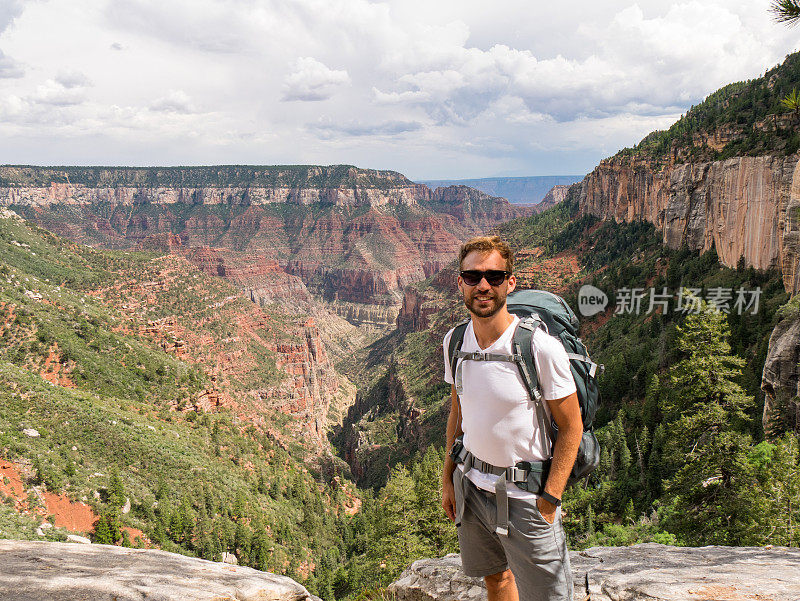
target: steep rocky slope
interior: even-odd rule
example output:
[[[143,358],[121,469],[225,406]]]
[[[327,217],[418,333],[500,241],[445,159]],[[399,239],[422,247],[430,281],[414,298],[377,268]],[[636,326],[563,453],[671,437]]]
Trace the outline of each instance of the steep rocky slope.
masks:
[[[776,267],[783,271],[785,289],[795,295],[800,289],[800,171],[797,154],[733,158],[722,161],[672,164],[658,167],[649,158],[620,156],[603,161],[581,184],[581,213],[619,221],[648,220],[661,231],[664,243],[672,249],[685,244],[691,249],[706,250],[714,246],[723,264],[734,267],[741,258],[746,265],[761,269]]]
[[[783,307],[779,313],[780,320],[775,327],[770,337],[769,348],[764,367],[761,387],[765,394],[765,402],[763,416],[764,431],[770,434],[778,434],[787,431],[800,432],[800,295],[795,295],[792,300]]]
[[[580,214],[621,221],[647,220],[655,225],[667,247],[707,250],[713,247],[724,266],[746,265],[761,269],[780,268],[785,290],[792,296],[800,291],[800,114],[787,111],[780,101],[800,84],[800,54],[795,52],[761,78],[727,85],[693,108],[667,130],[653,132],[634,147],[601,162],[580,184]],[[764,429],[772,432],[775,423],[795,424],[799,381],[795,349],[800,343],[797,333],[800,321],[794,312],[780,323],[773,334],[763,374],[763,388],[766,394]],[[784,417],[770,416],[777,403],[787,411]]]
[[[460,185],[432,191],[394,172],[367,170],[346,166],[207,167],[189,168],[49,168],[0,166],[0,205],[8,206],[50,230],[80,242],[112,248],[159,248],[182,254],[216,274],[246,281],[256,298],[286,298],[306,301],[298,280],[282,275],[297,276],[312,294],[354,323],[392,325],[397,315],[404,286],[432,275],[448,261],[463,239],[530,211]]]
[[[566,185],[554,185],[547,193],[539,203],[534,206],[534,210],[539,213],[561,202],[566,199],[570,186]]]
[[[0,312],[5,322],[0,329],[6,342],[4,355],[33,337],[46,343],[47,352],[29,353],[26,360],[45,378],[57,385],[94,389],[95,381],[82,375],[101,366],[78,360],[80,353],[65,348],[76,334],[67,330],[47,333],[45,319],[25,327],[19,313],[46,311],[69,323],[74,310],[56,285],[40,277],[44,272],[65,282],[80,277],[84,302],[90,300],[106,313],[94,323],[83,324],[80,315],[75,316],[79,336],[86,337],[88,327],[112,327],[118,336],[134,336],[155,345],[177,361],[198,367],[206,381],[198,390],[160,400],[175,409],[212,411],[221,407],[235,411],[241,418],[264,427],[267,415],[275,411],[293,418],[285,435],[292,429],[298,440],[314,443],[308,448],[327,448],[328,409],[350,393],[347,383],[337,374],[322,341],[315,316],[276,306],[259,307],[250,302],[250,297],[222,279],[206,277],[182,256],[151,253],[138,261],[121,259],[110,271],[93,266],[77,276],[74,268],[85,268],[93,249],[59,239],[15,217],[0,217],[0,253],[4,257],[7,285],[23,285],[26,293],[18,301],[13,294],[0,297]],[[136,387],[134,394],[145,394]]]

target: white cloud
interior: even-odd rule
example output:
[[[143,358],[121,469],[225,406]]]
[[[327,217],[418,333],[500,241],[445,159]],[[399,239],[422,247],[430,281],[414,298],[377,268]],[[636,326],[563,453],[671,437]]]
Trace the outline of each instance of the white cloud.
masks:
[[[758,76],[797,46],[796,31],[771,22],[768,0],[582,0],[568,4],[505,0],[502,9],[479,0],[183,0],[72,0],[65,2],[7,0],[0,5],[0,162],[19,162],[21,154],[48,162],[68,163],[100,156],[104,163],[266,162],[349,163],[396,169],[417,177],[483,176],[498,173],[579,172],[669,121],[725,83]],[[85,153],[71,155],[76,135],[86,136]]]
[[[218,53],[235,53],[246,47],[247,39],[239,34],[248,27],[244,12],[236,9],[235,2],[231,3],[223,1],[218,2],[178,0],[167,2],[160,0],[108,0],[104,13],[109,24],[124,31],[135,32],[143,36],[156,38],[177,45],[185,45],[205,52]]]
[[[414,121],[388,121],[377,123],[366,123],[356,120],[351,120],[344,123],[334,123],[329,119],[322,118],[318,121],[307,125],[306,129],[319,134],[322,138],[330,138],[336,136],[360,137],[365,136],[387,136],[392,137],[412,132],[417,132],[423,127],[422,123]]]
[[[83,86],[66,86],[58,80],[51,79],[36,87],[35,92],[27,97],[30,102],[43,105],[50,105],[56,107],[67,107],[82,104],[86,99],[86,94]]]
[[[0,5],[0,33],[6,30],[22,12],[24,4],[22,0],[4,0]]]
[[[350,78],[346,70],[332,70],[322,63],[311,57],[301,57],[295,61],[292,72],[285,78],[283,100],[319,101],[330,99],[339,87],[350,83]]]
[[[0,49],[0,79],[9,78],[20,78],[24,76],[24,70],[19,62],[6,55]]]
[[[91,86],[92,82],[85,74],[75,70],[66,70],[59,73],[55,78],[55,82],[67,89],[83,88]]]
[[[149,107],[151,111],[169,113],[188,114],[198,112],[194,106],[189,96],[184,92],[180,90],[173,90],[166,95],[155,100]]]

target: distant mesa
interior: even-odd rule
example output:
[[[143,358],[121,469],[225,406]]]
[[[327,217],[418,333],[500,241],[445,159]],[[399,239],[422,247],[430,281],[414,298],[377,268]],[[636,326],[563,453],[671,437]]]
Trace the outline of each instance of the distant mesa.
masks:
[[[567,187],[582,180],[585,175],[556,175],[552,176],[503,177],[457,180],[424,180],[419,182],[433,189],[455,185],[465,185],[481,191],[489,195],[508,199],[511,203],[535,205],[544,199],[554,186],[562,186]]]
[[[116,166],[58,166],[2,165],[0,169],[0,187],[48,187],[52,184],[92,187],[175,187],[180,188],[203,187],[275,187],[300,188],[317,187],[328,188],[362,186],[388,188],[405,186],[412,183],[403,175],[394,171],[357,168],[351,165],[226,165],[204,166],[138,167]]]

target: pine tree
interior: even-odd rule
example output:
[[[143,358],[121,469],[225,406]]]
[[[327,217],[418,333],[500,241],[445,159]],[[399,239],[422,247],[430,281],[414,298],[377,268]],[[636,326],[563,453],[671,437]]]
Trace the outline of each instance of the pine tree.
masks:
[[[791,26],[797,24],[800,20],[800,1],[796,0],[773,0],[771,7],[774,17],[776,21],[786,23]]]
[[[122,530],[118,518],[112,511],[106,510],[99,517],[92,534],[92,538],[96,544],[114,544],[122,538]]]
[[[383,584],[387,584],[415,559],[433,555],[434,550],[431,544],[425,539],[420,530],[420,517],[417,507],[417,500],[414,481],[406,468],[401,465],[393,469],[381,495],[378,516],[378,538],[369,553],[383,568],[381,580]]]
[[[591,505],[589,505],[587,511],[587,535],[590,537],[594,535],[595,533],[594,517],[594,513]]]
[[[623,520],[630,525],[634,525],[636,518],[635,508],[632,499],[629,499],[627,504],[626,504],[623,516]]]
[[[732,355],[728,341],[729,331],[724,314],[712,311],[706,303],[701,301],[699,313],[688,315],[683,326],[679,326],[677,347],[686,357],[673,367],[670,374],[671,391],[662,401],[662,410],[667,421],[670,434],[664,445],[664,459],[675,474],[666,483],[666,491],[672,504],[668,522],[694,543],[737,544],[736,526],[749,519],[752,491],[755,485],[753,469],[746,456],[752,442],[747,430],[745,410],[755,402],[735,381],[741,376],[744,360]]]
[[[92,538],[96,544],[113,544],[114,540],[112,537],[111,529],[108,523],[105,515],[101,515],[95,525]]]
[[[447,553],[457,551],[457,536],[454,526],[447,518],[441,506],[441,487],[442,469],[444,461],[444,451],[430,446],[426,451],[424,455],[415,461],[412,472],[412,476],[416,498],[416,509],[419,516],[419,523],[420,535],[434,547],[436,557],[441,556]]]
[[[649,432],[647,426],[643,426],[641,432],[635,436],[635,444],[637,465],[639,472],[639,477],[640,485],[644,488],[646,484],[645,456],[647,453],[649,442]]]

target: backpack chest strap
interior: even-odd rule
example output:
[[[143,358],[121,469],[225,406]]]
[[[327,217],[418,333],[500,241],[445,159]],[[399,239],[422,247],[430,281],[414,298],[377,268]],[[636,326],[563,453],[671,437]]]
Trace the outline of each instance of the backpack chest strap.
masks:
[[[519,354],[514,354],[510,355],[498,353],[469,352],[458,350],[456,353],[456,357],[464,360],[487,361],[500,361],[512,363],[516,363],[522,360],[522,356]]]
[[[473,352],[467,352],[459,349],[454,352],[454,361],[456,365],[455,376],[455,384],[457,392],[460,396],[463,392],[463,378],[462,373],[464,361],[470,360],[477,361],[496,361],[512,363],[518,365],[523,365],[523,358],[521,354],[517,353],[511,355],[499,353],[489,353],[477,351]]]

